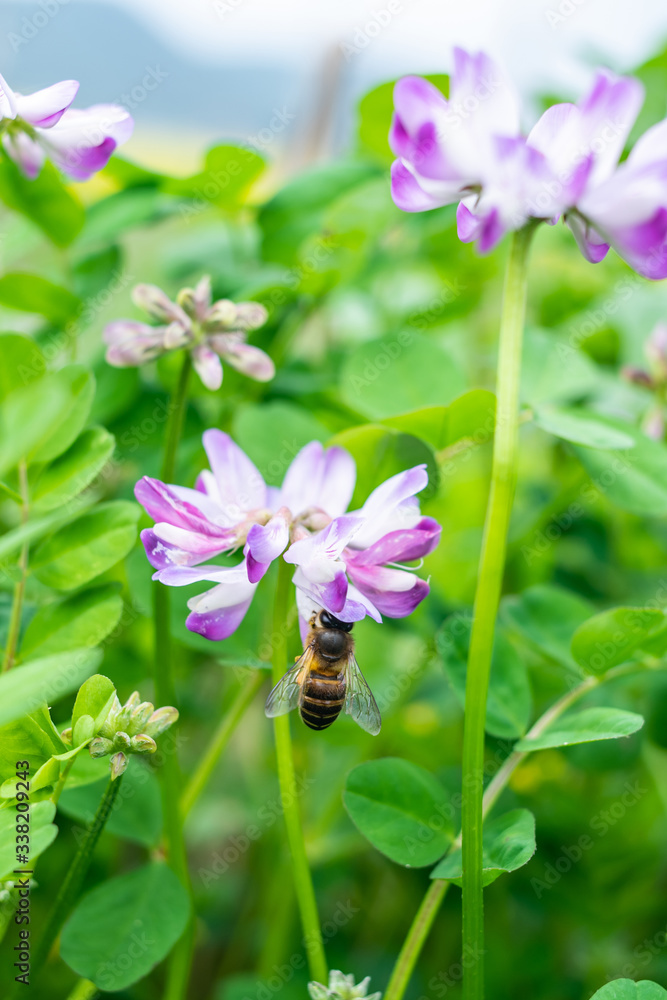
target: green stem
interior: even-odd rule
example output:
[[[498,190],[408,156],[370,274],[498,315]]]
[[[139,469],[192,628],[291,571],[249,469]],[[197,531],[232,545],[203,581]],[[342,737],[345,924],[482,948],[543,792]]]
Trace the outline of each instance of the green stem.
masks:
[[[110,780],[99,804],[92,823],[80,844],[59,891],[34,955],[34,968],[37,973],[45,961],[64,921],[75,903],[91,860],[92,855],[101,833],[113,807],[122,780],[122,776],[114,780]]]
[[[387,989],[383,1000],[401,1000],[440,905],[450,884],[447,880],[434,879],[430,886],[414,919],[397,960]],[[588,677],[554,703],[535,723],[526,735],[527,739],[535,739],[568,708],[592,689],[602,683],[646,668],[647,664],[634,662],[610,670],[604,677]],[[504,762],[484,792],[482,808],[483,817],[487,816],[516,769],[530,756],[530,752],[514,751]],[[462,836],[460,831],[449,850],[455,850],[461,846]]]
[[[173,742],[171,748],[164,753],[164,760],[159,772],[164,822],[164,836],[166,857],[169,865],[192,897],[180,806],[180,795],[182,780],[176,749],[177,743]],[[176,705],[173,675],[173,662],[170,631],[170,604],[168,588],[156,581],[153,588],[154,606],[155,652],[154,679],[155,701],[158,706]],[[182,365],[177,385],[170,402],[161,475],[163,482],[173,482],[178,447],[187,403],[187,390],[191,367],[190,354],[184,351]],[[185,932],[170,954],[164,1000],[182,1000],[186,993],[194,941],[194,923],[191,917]],[[177,735],[172,731],[172,739]]]
[[[262,670],[253,670],[243,686],[238,692],[232,704],[219,723],[203,756],[180,799],[180,808],[183,819],[187,816],[207,783],[220,757],[240,720],[264,681],[266,676]]]
[[[2,667],[2,672],[10,670],[13,666],[15,661],[21,623],[23,602],[28,568],[28,544],[26,541],[21,548],[18,565],[20,577],[14,588],[13,599],[10,617],[7,642]],[[21,524],[25,525],[29,515],[29,501],[27,467],[25,460],[21,460],[18,467],[21,501]]]
[[[482,873],[482,815],[484,739],[487,695],[497,613],[502,587],[507,537],[515,484],[518,453],[518,401],[522,339],[525,314],[527,282],[527,260],[533,227],[528,226],[513,235],[506,275],[500,331],[497,385],[497,408],[490,489],[474,605],[467,674],[463,750],[462,852],[463,882],[462,955],[470,960],[463,979],[463,1000],[484,1000],[484,939]]]
[[[94,983],[89,980],[84,979],[80,979],[75,985],[68,997],[67,1000],[93,1000],[100,992]]]
[[[274,719],[277,764],[281,798],[292,862],[292,873],[300,914],[311,979],[324,984],[328,983],[328,971],[313,884],[308,862],[299,808],[288,715],[284,715]],[[272,672],[274,685],[280,680],[287,668],[286,622],[288,617],[290,583],[292,567],[280,559],[274,610],[272,641]]]

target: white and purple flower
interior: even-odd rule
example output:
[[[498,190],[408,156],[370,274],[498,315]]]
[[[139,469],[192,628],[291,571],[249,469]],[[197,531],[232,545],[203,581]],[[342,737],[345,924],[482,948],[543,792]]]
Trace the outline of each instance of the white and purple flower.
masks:
[[[244,374],[258,381],[268,381],[275,376],[275,367],[270,357],[262,350],[245,342],[247,332],[263,325],[268,317],[265,307],[255,302],[236,303],[226,299],[212,303],[210,278],[206,275],[194,289],[181,289],[175,303],[157,286],[146,284],[137,285],[132,292],[133,301],[159,323],[155,326],[137,321],[124,319],[111,322],[105,328],[103,338],[107,345],[106,360],[115,367],[136,367],[175,349],[186,348],[190,352],[193,365],[204,385],[213,391],[221,387],[223,376],[222,359]]]
[[[47,157],[74,180],[86,180],[105,166],[116,147],[129,139],[133,129],[133,119],[124,107],[113,104],[99,104],[86,109],[72,109],[71,105],[79,88],[78,82],[73,80],[63,81],[29,95],[22,95],[12,90],[0,75],[0,133],[4,150],[29,179],[37,178]]]
[[[437,546],[441,529],[435,520],[421,515],[416,495],[429,482],[424,465],[393,476],[374,491],[360,510],[346,513],[354,488],[357,473],[352,457],[341,447],[324,448],[319,442],[311,442],[298,453],[290,465],[280,488],[270,487],[244,452],[224,433],[215,429],[204,432],[204,446],[211,466],[198,477],[195,489],[163,484],[146,476],[137,483],[134,494],[156,524],[142,532],[142,540],[158,581],[175,587],[208,580],[216,586],[189,601],[188,628],[214,640],[225,639],[237,629],[251,604],[256,588],[273,561],[281,556],[295,567],[294,579],[302,619],[305,605],[323,607],[344,621],[409,615],[427,594],[430,586],[402,564],[422,559]],[[243,560],[231,568],[206,561],[243,547]]]
[[[667,277],[667,119],[642,135],[625,162],[618,163],[644,98],[640,82],[599,70],[588,95],[578,104],[561,104],[548,108],[526,138],[519,131],[519,102],[495,64],[485,54],[470,55],[456,48],[448,101],[430,82],[412,76],[399,81],[394,91],[395,112],[389,140],[398,158],[392,167],[392,190],[395,203],[405,211],[421,211],[456,202],[459,238],[464,242],[477,241],[480,253],[491,251],[506,232],[520,228],[532,219],[553,222],[563,217],[588,261],[599,262],[611,246],[640,274],[653,279]]]

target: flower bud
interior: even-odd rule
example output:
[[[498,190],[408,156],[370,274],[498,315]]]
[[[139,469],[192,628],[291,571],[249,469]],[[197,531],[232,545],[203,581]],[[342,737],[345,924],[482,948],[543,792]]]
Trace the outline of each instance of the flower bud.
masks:
[[[135,753],[145,754],[150,753],[155,753],[157,749],[156,743],[151,737],[144,734],[139,734],[131,738],[131,751]]]
[[[353,975],[346,975],[338,970],[332,970],[329,975],[329,982],[328,987],[316,982],[310,982],[307,989],[312,1000],[381,1000],[381,993],[377,992],[373,994],[367,995],[367,991],[370,981],[370,977],[365,977],[359,984],[355,986]]]
[[[237,307],[231,300],[225,299],[221,299],[214,303],[207,312],[204,319],[204,327],[207,332],[213,332],[234,329],[237,315]]]
[[[177,304],[180,305],[190,318],[195,319],[197,318],[197,303],[194,289],[186,287],[180,290],[176,297]]]
[[[144,732],[146,723],[147,723],[154,711],[154,705],[149,702],[141,702],[134,710],[131,715],[129,727],[128,731],[131,736]]]
[[[72,728],[70,727],[63,730],[60,735],[62,740],[68,745],[72,745]]]
[[[89,742],[89,751],[92,758],[101,758],[111,753],[113,749],[113,742],[107,738],[101,737],[96,737]]]
[[[131,740],[128,734],[124,731],[120,731],[115,734],[113,741],[113,746],[115,750],[121,750],[125,751],[130,749],[131,745]]]
[[[123,774],[127,767],[128,760],[124,753],[118,752],[111,758],[110,763],[111,781],[115,780]]]
[[[179,714],[176,708],[170,706],[166,706],[154,711],[144,728],[144,733],[154,738],[158,736],[178,720]]]
[[[262,326],[266,323],[268,316],[268,312],[266,308],[259,303],[253,302],[243,302],[236,305],[236,320],[235,325],[238,329],[245,330],[252,330]]]

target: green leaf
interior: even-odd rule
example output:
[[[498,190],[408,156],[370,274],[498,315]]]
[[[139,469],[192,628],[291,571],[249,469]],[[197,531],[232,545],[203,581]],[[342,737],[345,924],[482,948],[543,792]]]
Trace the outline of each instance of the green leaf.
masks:
[[[325,237],[322,225],[324,215],[333,200],[347,191],[377,176],[379,172],[377,165],[348,160],[319,166],[302,173],[283,188],[260,209],[258,221],[264,235],[263,246],[263,256],[265,260],[276,261],[289,267],[293,265],[303,242],[311,235],[318,233]]]
[[[169,952],[183,932],[189,918],[190,904],[187,893],[176,876],[166,864],[155,862],[113,878],[97,886],[83,897],[63,927],[60,948],[61,957],[77,975],[92,980],[101,990],[116,992],[124,989],[146,976]]]
[[[106,244],[117,240],[134,228],[157,222],[179,211],[179,202],[153,187],[137,187],[113,194],[94,203],[88,210],[85,228],[79,243],[86,246]]]
[[[380,421],[424,406],[446,404],[465,391],[464,374],[452,356],[436,342],[407,329],[394,336],[367,342],[359,346],[348,355],[341,369],[340,390],[344,401],[354,410],[373,420]]]
[[[435,406],[425,407],[394,417],[382,419],[382,425],[419,437],[438,451],[462,441],[468,441],[472,444],[482,444],[493,436],[495,421],[495,396],[492,392],[482,389],[474,389],[460,396],[447,406]]]
[[[70,590],[81,586],[113,566],[127,554],[136,540],[140,508],[134,503],[123,501],[114,501],[99,505],[62,528],[38,546],[31,559],[31,566],[37,578],[43,583],[58,590]]]
[[[590,476],[594,485],[600,494],[622,509],[641,515],[662,516],[667,512],[667,447],[661,442],[650,439],[640,429],[630,427],[620,421],[609,420],[610,425],[620,430],[635,441],[632,449],[623,451],[604,451],[587,448],[574,447],[576,454]]]
[[[505,596],[501,602],[499,620],[511,638],[527,646],[533,651],[573,671],[579,672],[571,653],[571,643],[573,634],[578,627],[592,615],[593,605],[579,595],[550,584],[542,584],[529,588],[518,595]]]
[[[594,674],[602,674],[611,668],[630,659],[638,649],[665,626],[666,618],[662,610],[653,608],[629,607],[618,607],[601,612],[581,624],[573,635],[571,648],[574,659],[587,670]]]
[[[592,392],[600,383],[600,375],[595,365],[582,351],[551,333],[543,330],[530,328],[526,330],[522,361],[521,400],[534,408],[546,403],[558,404],[577,401]]]
[[[30,492],[33,499],[33,509],[39,512],[55,509],[75,497],[92,482],[111,457],[115,447],[115,438],[103,427],[93,427],[84,431],[64,453],[40,473],[35,488]]]
[[[86,254],[75,262],[72,267],[72,275],[74,287],[77,295],[82,299],[90,299],[111,286],[111,290],[121,287],[131,279],[122,276],[122,251],[118,245],[113,244],[90,253]]]
[[[40,383],[43,392],[50,393],[54,384],[63,386],[68,396],[68,406],[60,413],[60,418],[50,424],[48,434],[35,451],[29,456],[33,462],[43,462],[50,461],[69,448],[81,432],[88,418],[95,391],[95,380],[93,374],[82,365],[73,364],[61,369]]]
[[[36,659],[0,676],[0,726],[25,714],[36,711],[43,703],[49,704],[78,688],[85,679],[93,673],[103,658],[101,651],[96,649],[76,649],[66,653]]]
[[[486,730],[492,735],[507,739],[513,739],[525,735],[530,717],[531,707],[531,695],[526,666],[502,628],[497,628],[495,637],[487,703]],[[447,620],[436,636],[437,647],[442,656],[445,671],[462,706],[465,707],[465,690],[471,627],[471,618],[460,614],[455,614]]]
[[[341,432],[333,437],[328,444],[344,447],[356,461],[357,477],[350,509],[355,509],[361,506],[376,487],[393,475],[422,463],[426,464],[429,481],[428,485],[421,495],[422,499],[437,492],[439,473],[433,452],[425,442],[417,437],[387,429],[380,425],[368,424]]]
[[[591,1000],[667,1000],[667,992],[663,987],[652,981],[636,981],[628,979],[618,979],[608,983],[594,994]]]
[[[535,852],[536,848],[534,815],[528,810],[518,808],[484,824],[483,832],[483,885],[487,886],[504,873],[514,871],[526,864]],[[462,853],[460,848],[443,859],[431,873],[431,878],[446,879],[459,886],[462,882]]]
[[[67,749],[51,720],[48,708],[43,704],[39,708],[22,718],[18,718],[0,727],[0,783],[15,777],[16,761],[23,759],[28,761],[31,775],[35,775],[42,766],[54,756],[63,752]],[[15,794],[13,789],[9,798]]]
[[[223,207],[235,206],[243,202],[251,186],[264,170],[265,162],[261,156],[249,149],[230,145],[218,145],[208,150],[206,154],[203,171],[187,178],[165,178],[162,182],[162,188],[168,193],[194,199],[199,202],[208,202]]]
[[[29,181],[6,155],[0,158],[0,199],[10,208],[23,214],[39,226],[52,242],[61,247],[68,246],[80,232],[85,220],[84,208],[78,199],[66,189],[58,172],[50,163],[46,163],[36,179]]]
[[[0,304],[13,309],[42,315],[55,326],[63,326],[77,315],[82,305],[81,300],[66,289],[36,274],[24,272],[9,272],[0,277]]]
[[[46,369],[46,362],[38,345],[29,337],[13,333],[0,333],[0,401],[5,399],[10,393],[42,377]]]
[[[62,525],[70,522],[77,512],[90,506],[93,501],[85,496],[74,500],[64,508],[59,509],[39,518],[31,519],[26,523],[8,532],[0,537],[0,559],[4,559],[21,548],[25,542],[32,543]]]
[[[343,799],[348,813],[360,832],[373,846],[398,864],[410,867],[421,867],[431,864],[443,855],[452,842],[453,832],[451,824],[452,808],[447,792],[431,773],[419,766],[399,758],[385,758],[359,765],[348,774]]]
[[[59,830],[52,821],[55,815],[56,806],[53,802],[45,800],[32,803],[30,807],[30,831],[29,854],[30,864],[33,865],[36,860],[50,845],[55,839]],[[16,855],[17,851],[16,830],[17,812],[12,806],[0,810],[0,882],[10,875],[17,866]]]
[[[567,409],[550,407],[537,409],[534,414],[534,421],[537,426],[555,436],[574,443],[598,449],[625,449],[634,447],[634,439],[627,433],[620,430],[601,416],[582,409]]]
[[[114,628],[122,615],[123,601],[113,584],[78,593],[64,600],[41,608],[31,620],[25,632],[20,648],[21,658],[34,657],[35,653],[42,656],[63,652],[73,648],[85,648],[97,646]]]
[[[79,690],[74,706],[72,716],[73,744],[74,748],[89,739],[98,732],[103,725],[112,707],[116,694],[115,686],[109,678],[100,674],[96,674],[86,680]],[[86,722],[82,724],[82,720],[91,720],[91,725]]]
[[[539,737],[521,739],[515,746],[515,750],[526,752],[610,739],[626,737],[638,731],[645,724],[641,715],[619,709],[597,707],[567,714],[550,725]]]
[[[35,453],[52,435],[52,428],[62,423],[70,403],[70,395],[65,379],[51,375],[33,381],[24,387],[16,389],[8,395],[0,405],[0,475],[15,467],[21,459],[30,459]]]

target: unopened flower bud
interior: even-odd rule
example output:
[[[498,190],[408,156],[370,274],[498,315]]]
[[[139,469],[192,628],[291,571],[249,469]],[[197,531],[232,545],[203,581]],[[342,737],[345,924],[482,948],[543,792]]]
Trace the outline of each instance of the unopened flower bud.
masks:
[[[213,332],[233,329],[235,325],[237,314],[237,307],[231,300],[225,299],[221,299],[214,303],[207,312],[204,321],[204,327],[207,332]]]
[[[131,746],[131,740],[128,734],[123,731],[119,731],[114,735],[113,745],[115,750],[129,750]]]
[[[166,706],[154,711],[144,729],[144,733],[154,738],[158,736],[178,720],[179,714],[176,708],[170,706]]]
[[[128,759],[124,753],[118,752],[110,759],[110,766],[111,780],[114,780],[121,776],[125,771],[127,767]]]
[[[154,711],[154,705],[149,702],[141,702],[134,710],[131,715],[129,727],[128,731],[131,736],[144,732],[145,726]]]
[[[157,749],[155,741],[144,733],[131,737],[131,751],[135,753],[145,754],[150,753],[155,753]]]
[[[196,299],[194,289],[186,287],[180,290],[176,297],[176,301],[191,318],[196,319],[197,317]]]
[[[96,737],[89,742],[89,751],[92,758],[101,758],[111,753],[113,749],[113,742],[107,738],[101,737]]]
[[[268,317],[267,309],[259,303],[253,302],[243,302],[236,305],[236,315],[235,326],[242,330],[253,330],[265,324]]]
[[[72,728],[70,727],[63,730],[60,735],[64,743],[71,745],[72,741]]]
[[[651,389],[655,388],[654,381],[650,374],[642,369],[630,366],[624,366],[621,371],[622,376],[631,383],[646,388]]]

